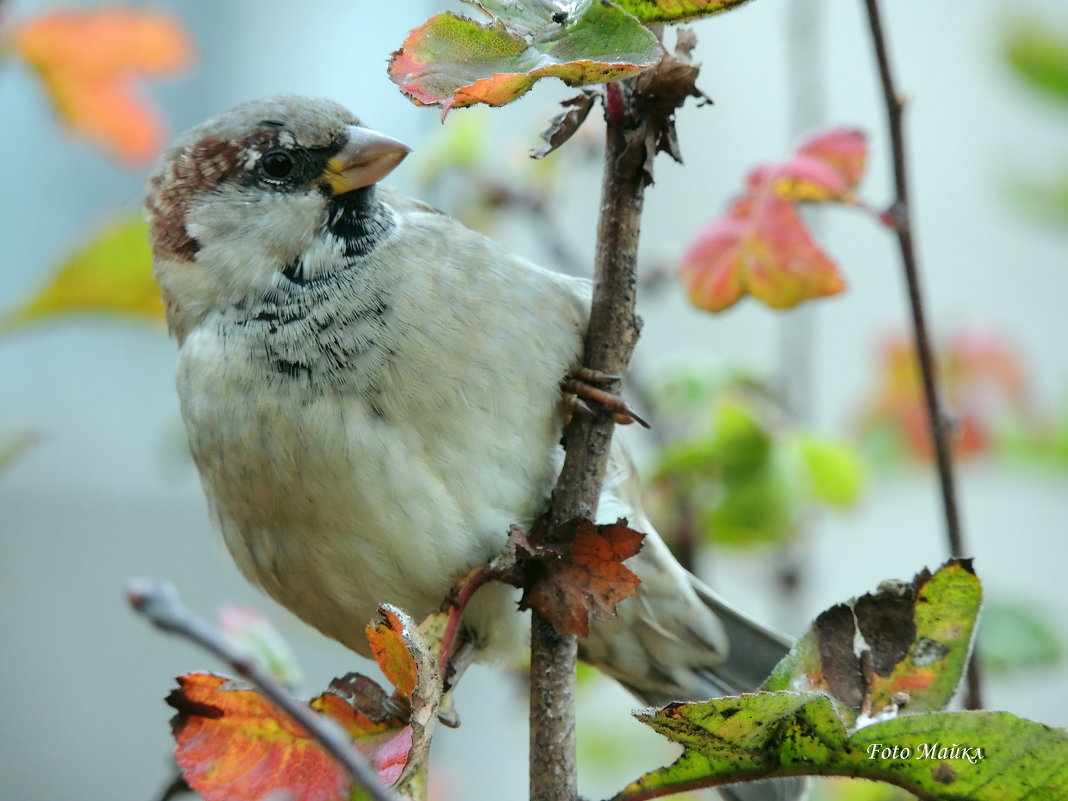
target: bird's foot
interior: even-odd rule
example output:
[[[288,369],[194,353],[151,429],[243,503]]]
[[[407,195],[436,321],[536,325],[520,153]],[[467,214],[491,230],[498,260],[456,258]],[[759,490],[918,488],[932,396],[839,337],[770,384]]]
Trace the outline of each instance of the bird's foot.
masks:
[[[590,416],[595,413],[589,402],[599,404],[614,414],[616,424],[628,424],[636,422],[644,428],[650,428],[650,424],[639,415],[619,396],[602,389],[599,385],[611,381],[619,380],[619,377],[586,367],[580,367],[562,382],[566,420],[567,423],[575,413]]]

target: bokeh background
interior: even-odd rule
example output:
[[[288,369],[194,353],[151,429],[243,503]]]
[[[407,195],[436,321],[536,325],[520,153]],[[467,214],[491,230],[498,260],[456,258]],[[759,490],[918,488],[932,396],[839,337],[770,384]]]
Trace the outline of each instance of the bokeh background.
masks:
[[[292,618],[241,580],[210,526],[194,469],[185,455],[173,381],[175,347],[160,326],[112,315],[64,315],[5,331],[0,338],[0,434],[6,447],[27,434],[34,440],[0,472],[0,767],[6,799],[154,799],[168,778],[169,710],[161,701],[178,673],[220,666],[191,646],[157,633],[127,610],[122,589],[131,576],[164,577],[176,583],[190,607],[209,617],[227,602],[252,603],[268,613],[298,653],[309,692],[364,662]],[[1068,111],[1016,77],[1006,62],[1004,39],[1023,18],[1068,33],[1068,11],[1061,0],[953,3],[895,0],[883,8],[899,84],[909,97],[908,126],[917,236],[933,329],[944,341],[964,331],[992,339],[1011,353],[1033,417],[1056,421],[1068,401],[1068,228],[1024,187],[1068,170]],[[518,192],[538,178],[525,155],[568,88],[547,80],[513,107],[455,112],[442,127],[436,111],[412,106],[385,77],[385,61],[410,29],[449,4],[230,0],[215,4],[176,0],[127,5],[170,11],[185,24],[198,49],[191,70],[146,88],[174,133],[242,100],[281,91],[332,97],[358,111],[370,125],[411,143],[415,154],[392,176],[395,184],[479,223],[523,255],[551,265],[563,246],[581,266],[591,264],[599,184],[595,125],[551,178],[548,229],[520,210],[473,211],[470,194],[487,174]],[[696,24],[702,86],[716,105],[685,108],[677,117],[685,167],[660,158],[645,213],[642,258],[647,275],[672,269],[695,231],[724,208],[752,164],[786,157],[802,133],[826,124],[857,126],[870,134],[871,160],[861,193],[877,206],[890,200],[888,142],[862,3],[837,0],[758,0],[738,11]],[[908,328],[904,289],[891,237],[859,212],[831,209],[816,220],[820,240],[850,281],[848,293],[785,313],[746,300],[718,317],[691,309],[677,283],[656,283],[643,302],[644,330],[634,369],[651,386],[676,362],[743,370],[792,392],[794,412],[810,426],[852,437],[880,381],[880,349]],[[946,558],[934,472],[922,459],[872,460],[863,494],[849,511],[813,510],[789,545],[701,551],[704,577],[737,604],[792,635],[828,605]],[[986,676],[986,704],[1056,726],[1068,724],[1068,670],[1056,655],[1057,643],[1068,641],[1068,469],[1060,462],[992,447],[960,467],[960,500],[966,535],[989,600],[1032,610],[1042,631],[1009,648],[1042,652],[1026,666]],[[0,313],[22,307],[59,265],[107,223],[137,209],[148,167],[125,168],[63,130],[35,72],[0,48],[0,150],[4,155],[0,221]],[[521,683],[507,673],[478,667],[458,693],[463,727],[438,733],[438,798],[526,797],[525,697]],[[604,681],[585,680],[581,711],[582,793],[600,798],[673,754],[627,715],[634,702]],[[13,1],[0,6],[0,33],[49,10],[99,8],[97,3]],[[432,163],[459,125],[478,157],[442,178]],[[629,431],[647,472],[655,467],[657,442]],[[790,593],[781,588],[784,570],[799,580]]]

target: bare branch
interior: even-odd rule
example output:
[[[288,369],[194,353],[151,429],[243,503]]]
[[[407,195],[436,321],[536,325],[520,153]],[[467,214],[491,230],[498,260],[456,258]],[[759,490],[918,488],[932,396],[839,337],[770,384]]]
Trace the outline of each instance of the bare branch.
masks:
[[[871,35],[878,65],[892,146],[895,198],[886,216],[893,221],[906,279],[917,352],[920,365],[930,432],[934,446],[942,498],[950,556],[962,558],[967,555],[958,512],[950,439],[953,426],[951,417],[945,412],[940,396],[935,361],[927,327],[916,252],[910,216],[909,189],[903,123],[904,101],[895,86],[889,61],[888,49],[877,0],[865,0]],[[970,710],[982,707],[977,659],[973,653],[968,674],[968,692],[965,704]]]
[[[128,584],[126,592],[131,606],[161,630],[184,637],[226,662],[236,673],[253,683],[260,692],[308,732],[350,775],[355,783],[368,793],[374,801],[399,801],[397,796],[382,786],[374,769],[353,747],[349,740],[336,724],[316,712],[296,697],[258,661],[249,655],[238,643],[187,610],[181,603],[173,586],[168,583],[149,580],[135,580]]]

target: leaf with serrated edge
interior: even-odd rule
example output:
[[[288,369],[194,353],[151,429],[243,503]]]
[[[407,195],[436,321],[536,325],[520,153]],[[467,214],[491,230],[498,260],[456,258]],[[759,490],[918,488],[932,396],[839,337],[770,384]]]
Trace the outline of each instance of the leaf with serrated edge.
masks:
[[[576,521],[577,531],[566,554],[544,562],[546,570],[524,595],[523,604],[534,609],[560,632],[581,636],[589,634],[589,613],[601,619],[610,619],[616,616],[615,606],[634,591],[641,581],[622,563],[640,550],[645,535],[627,527],[625,519],[612,524],[596,525],[587,520]]]

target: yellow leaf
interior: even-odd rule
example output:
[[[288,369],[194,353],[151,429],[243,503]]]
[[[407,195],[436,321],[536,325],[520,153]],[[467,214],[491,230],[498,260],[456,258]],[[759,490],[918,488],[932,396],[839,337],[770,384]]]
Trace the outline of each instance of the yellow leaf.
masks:
[[[0,322],[0,332],[14,330],[50,317],[73,314],[99,313],[137,317],[160,323],[164,317],[164,309],[159,290],[152,276],[151,256],[146,223],[138,216],[120,221],[108,227],[62,265],[43,288],[25,304]]]

